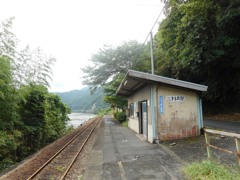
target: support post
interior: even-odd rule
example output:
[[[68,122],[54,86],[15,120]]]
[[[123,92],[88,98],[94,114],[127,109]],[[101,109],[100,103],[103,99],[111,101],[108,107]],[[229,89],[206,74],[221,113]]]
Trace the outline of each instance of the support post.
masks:
[[[151,105],[151,113],[152,127],[152,140],[154,141],[156,137],[156,133],[155,130],[156,132],[155,125],[155,115],[154,100],[154,84],[151,84],[150,86],[151,90],[150,88],[150,93],[151,103],[150,101]]]
[[[209,145],[210,145],[210,141],[209,134],[206,132],[204,133],[205,137],[206,145],[207,151],[207,155],[210,160],[211,158],[211,149]]]
[[[240,167],[240,139],[239,139],[235,137],[235,140],[237,152],[237,159]]]
[[[150,38],[151,38],[150,42],[151,56],[151,64],[152,70],[152,74],[154,74],[154,65],[153,52],[153,41],[152,32],[150,32]]]

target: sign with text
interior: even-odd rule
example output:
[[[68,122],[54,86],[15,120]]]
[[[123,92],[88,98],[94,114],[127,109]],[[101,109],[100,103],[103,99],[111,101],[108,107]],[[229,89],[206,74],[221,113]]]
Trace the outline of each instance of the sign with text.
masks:
[[[163,114],[164,112],[163,98],[163,96],[160,96],[159,100],[160,104],[160,113]]]
[[[185,101],[185,97],[183,96],[166,96],[166,101],[169,102],[184,102]]]

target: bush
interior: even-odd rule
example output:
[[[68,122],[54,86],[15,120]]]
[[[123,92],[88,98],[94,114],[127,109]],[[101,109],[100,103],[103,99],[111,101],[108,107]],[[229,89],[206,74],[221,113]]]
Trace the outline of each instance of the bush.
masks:
[[[101,116],[110,114],[112,110],[113,109],[110,108],[106,109],[98,109],[97,111],[97,115]]]
[[[120,122],[121,123],[125,121],[126,121],[127,117],[125,113],[126,112],[118,112],[114,113],[114,118]]]
[[[14,164],[14,163],[11,159],[7,158],[5,158],[5,159],[1,161],[0,166],[0,172],[1,172],[6,169],[10,167],[10,166]]]

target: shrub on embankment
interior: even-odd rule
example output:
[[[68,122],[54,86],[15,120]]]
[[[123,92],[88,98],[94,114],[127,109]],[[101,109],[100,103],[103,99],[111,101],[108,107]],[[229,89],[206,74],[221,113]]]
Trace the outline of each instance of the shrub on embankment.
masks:
[[[13,18],[10,18],[0,23],[0,105],[0,172],[16,162],[20,161],[37,150],[56,139],[66,132],[67,115],[70,111],[61,101],[59,97],[48,92],[49,82],[53,74],[52,70],[55,60],[55,58],[46,54],[39,48],[32,50],[28,45],[23,49],[18,46],[18,39],[12,31]]]
[[[27,86],[24,86],[19,89],[15,89],[13,95],[9,95],[9,92],[4,93],[6,99],[9,96],[15,97],[11,99],[8,99],[12,101],[0,101],[0,110],[1,108],[0,117],[0,172],[7,168],[13,164],[21,160],[40,149],[46,145],[54,141],[64,134],[66,131],[67,119],[68,121],[67,115],[70,111],[61,101],[57,95],[52,94],[48,92],[47,88],[41,85],[31,85]],[[10,103],[12,106],[8,107]]]

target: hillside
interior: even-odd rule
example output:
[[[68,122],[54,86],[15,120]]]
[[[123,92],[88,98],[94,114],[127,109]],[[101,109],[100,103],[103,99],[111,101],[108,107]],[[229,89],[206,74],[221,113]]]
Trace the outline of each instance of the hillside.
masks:
[[[85,87],[79,90],[73,90],[68,92],[64,92],[60,93],[61,92],[56,92],[55,94],[59,95],[63,102],[70,108],[72,112],[96,113],[98,109],[100,109],[107,108],[108,106],[103,100],[104,96],[105,96],[102,89],[99,89],[97,90],[91,95],[88,87]]]

